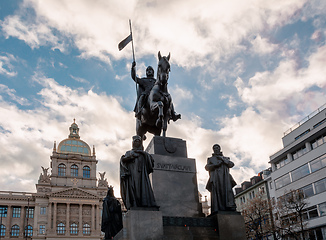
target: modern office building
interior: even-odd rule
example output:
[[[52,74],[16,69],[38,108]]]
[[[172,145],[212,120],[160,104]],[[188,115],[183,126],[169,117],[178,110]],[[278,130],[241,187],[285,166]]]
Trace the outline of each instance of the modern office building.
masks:
[[[74,122],[69,129],[69,134],[68,138],[60,142],[57,148],[55,142],[51,157],[50,168],[42,167],[42,172],[36,185],[36,193],[0,191],[0,239],[86,239],[97,240],[101,239],[101,233],[100,229],[101,217],[102,199],[106,196],[108,184],[102,172],[101,177],[98,181],[96,177],[97,167],[97,162],[95,152],[95,148],[91,149],[87,143],[80,139],[78,125]]]
[[[285,134],[283,138],[283,148],[270,157],[270,161],[272,168],[271,179],[268,184],[272,198],[278,199],[288,191],[300,189],[304,192],[306,200],[308,203],[304,213],[304,217],[308,224],[310,239],[326,239],[326,105],[324,105],[288,131]]]

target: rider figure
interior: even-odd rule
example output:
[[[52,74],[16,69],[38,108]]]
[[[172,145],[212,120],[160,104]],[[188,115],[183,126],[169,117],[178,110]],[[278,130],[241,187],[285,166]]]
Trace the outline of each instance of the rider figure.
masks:
[[[152,67],[148,66],[146,70],[146,77],[142,78],[138,78],[136,75],[136,67],[135,69],[136,63],[137,62],[133,61],[131,71],[131,76],[132,78],[138,85],[137,100],[134,108],[135,116],[136,117],[140,120],[141,114],[141,112],[144,107],[147,100],[148,96],[156,81],[154,77],[154,71]]]

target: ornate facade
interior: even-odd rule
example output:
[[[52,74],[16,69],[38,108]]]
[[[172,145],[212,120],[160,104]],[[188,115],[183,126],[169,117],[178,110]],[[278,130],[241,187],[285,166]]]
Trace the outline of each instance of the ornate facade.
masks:
[[[36,193],[16,192],[0,191],[0,239],[70,239],[86,239],[97,240],[101,238],[101,230],[100,232],[102,200],[106,195],[108,186],[107,179],[104,178],[105,173],[100,173],[100,178],[97,182],[96,173],[97,162],[95,152],[95,148],[91,149],[88,144],[80,139],[78,125],[74,122],[69,129],[70,133],[67,139],[60,142],[57,149],[55,142],[51,158],[50,168],[42,167],[42,172],[36,185]]]

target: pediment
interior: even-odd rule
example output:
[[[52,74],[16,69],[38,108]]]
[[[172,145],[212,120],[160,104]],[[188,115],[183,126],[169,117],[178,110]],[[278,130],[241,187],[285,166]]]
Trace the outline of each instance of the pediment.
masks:
[[[79,188],[70,188],[68,189],[62,190],[55,192],[51,193],[50,196],[53,197],[74,198],[79,198],[94,199],[98,199],[100,198],[96,195],[88,192]]]

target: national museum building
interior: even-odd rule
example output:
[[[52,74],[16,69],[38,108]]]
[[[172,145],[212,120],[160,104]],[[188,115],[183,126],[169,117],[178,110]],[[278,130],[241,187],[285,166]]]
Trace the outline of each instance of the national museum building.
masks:
[[[96,176],[98,162],[95,155],[95,148],[91,149],[88,144],[80,139],[78,125],[74,122],[69,129],[70,133],[68,138],[60,142],[57,147],[55,142],[51,158],[50,169],[42,167],[43,171],[40,175],[36,188],[36,193],[0,191],[0,239],[73,239],[84,239],[99,240],[101,236],[100,223],[101,225],[101,217],[102,199],[106,196],[108,183],[104,176],[104,172],[98,182]]]

